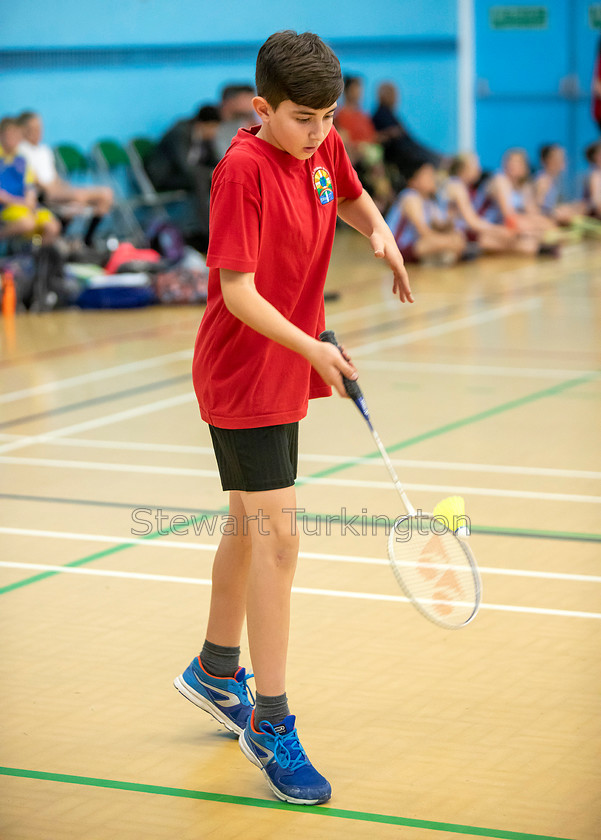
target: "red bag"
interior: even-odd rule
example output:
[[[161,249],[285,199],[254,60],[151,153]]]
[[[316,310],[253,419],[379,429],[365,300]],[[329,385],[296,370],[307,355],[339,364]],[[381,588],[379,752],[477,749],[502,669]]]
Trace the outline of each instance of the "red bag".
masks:
[[[132,243],[124,242],[119,245],[112,255],[105,268],[106,274],[115,274],[120,266],[125,263],[134,262],[145,262],[156,263],[160,262],[161,258],[160,254],[156,251],[152,249],[138,249]]]

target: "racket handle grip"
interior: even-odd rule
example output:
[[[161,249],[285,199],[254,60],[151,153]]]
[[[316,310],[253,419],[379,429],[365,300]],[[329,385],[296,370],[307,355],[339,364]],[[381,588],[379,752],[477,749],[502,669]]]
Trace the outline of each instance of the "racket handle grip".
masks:
[[[357,381],[349,379],[343,375],[343,382],[347,395],[356,402],[364,399],[362,391]],[[342,352],[336,338],[334,331],[330,330],[325,330],[319,335],[319,339],[324,342],[330,343],[337,347],[342,354]]]

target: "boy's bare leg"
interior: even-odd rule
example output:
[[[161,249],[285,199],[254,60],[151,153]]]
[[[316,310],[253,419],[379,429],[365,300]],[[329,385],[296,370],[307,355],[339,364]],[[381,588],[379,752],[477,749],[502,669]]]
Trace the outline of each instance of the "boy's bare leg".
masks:
[[[299,538],[298,531],[292,527],[296,522],[294,513],[284,511],[296,508],[296,494],[294,485],[283,489],[240,494],[248,517],[252,544],[252,559],[248,577],[247,600],[247,626],[250,650],[257,691],[263,695],[274,696],[285,694],[285,679],[290,617],[290,594],[298,556]]]
[[[244,533],[245,529],[244,521],[245,509],[238,491],[230,491],[229,515],[236,518],[237,530],[235,535],[223,534],[213,562],[211,599],[210,610],[206,637],[208,641],[223,646],[239,647],[246,610],[247,582],[251,559],[251,542],[250,535]]]
[[[20,219],[4,224],[0,222],[0,239],[5,239],[18,236],[26,236],[34,233],[36,226],[35,219],[32,213],[29,214]]]

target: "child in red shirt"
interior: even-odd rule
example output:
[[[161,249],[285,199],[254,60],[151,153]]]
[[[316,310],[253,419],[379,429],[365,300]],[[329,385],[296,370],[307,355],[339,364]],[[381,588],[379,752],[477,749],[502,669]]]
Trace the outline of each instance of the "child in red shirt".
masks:
[[[259,50],[256,75],[257,95],[252,103],[263,125],[239,131],[213,176],[208,263],[210,270],[208,302],[196,342],[192,375],[202,417],[209,423],[223,488],[230,491],[230,515],[239,527],[222,538],[214,560],[210,612],[204,648],[174,683],[182,694],[240,736],[240,747],[247,758],[261,769],[277,797],[298,804],[317,804],[330,799],[331,786],[309,761],[301,745],[287,701],[285,682],[291,589],[298,553],[298,534],[290,529],[290,509],[296,508],[295,485],[299,420],[306,415],[309,398],[331,395],[331,386],[345,397],[342,375],[356,379],[355,367],[334,346],[317,340],[324,326],[323,289],[332,246],[337,215],[369,238],[376,257],[387,259],[394,276],[393,289],[403,301],[412,301],[407,275],[393,237],[369,196],[363,191],[332,124],[337,100],[342,90],[341,66],[333,53],[315,34],[286,31],[271,36]],[[245,616],[257,691],[255,707],[247,688],[248,674],[238,664],[240,639]]]

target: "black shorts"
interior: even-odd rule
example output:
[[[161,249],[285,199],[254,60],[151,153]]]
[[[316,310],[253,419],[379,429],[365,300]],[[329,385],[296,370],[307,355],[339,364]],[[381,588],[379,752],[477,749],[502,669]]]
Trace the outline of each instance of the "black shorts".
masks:
[[[246,429],[225,429],[209,426],[223,490],[233,490],[254,492],[285,488],[293,485],[297,474],[298,446],[298,422],[286,424]]]

